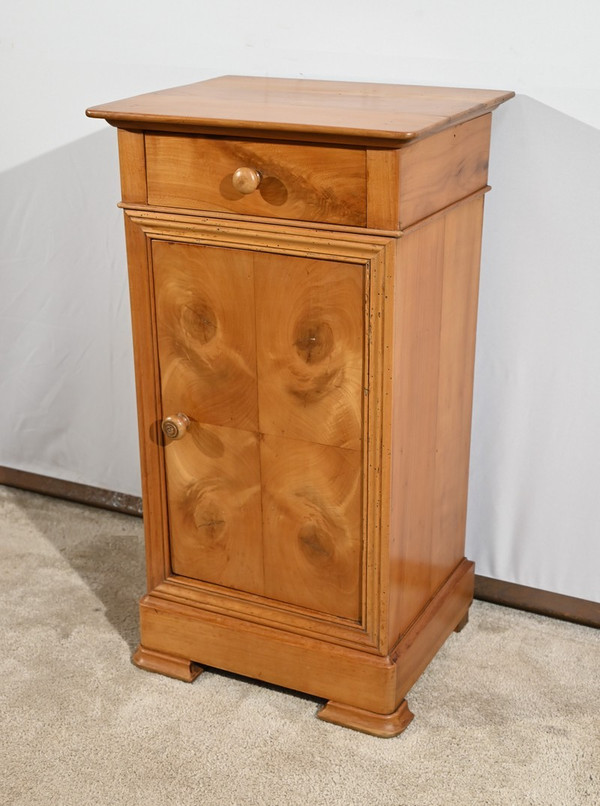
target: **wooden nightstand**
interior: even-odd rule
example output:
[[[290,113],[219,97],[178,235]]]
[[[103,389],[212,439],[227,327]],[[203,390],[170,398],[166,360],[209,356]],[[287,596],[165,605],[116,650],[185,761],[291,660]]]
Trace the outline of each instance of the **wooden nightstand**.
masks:
[[[465,623],[473,591],[473,564],[463,558],[480,243],[492,110],[513,93],[473,90],[238,77],[224,77],[88,109],[118,127],[133,320],[149,588],[141,603],[141,644],[134,658],[138,666],[186,680],[195,679],[203,663],[328,699],[319,717],[383,737],[400,733],[412,718],[404,696],[450,633]]]

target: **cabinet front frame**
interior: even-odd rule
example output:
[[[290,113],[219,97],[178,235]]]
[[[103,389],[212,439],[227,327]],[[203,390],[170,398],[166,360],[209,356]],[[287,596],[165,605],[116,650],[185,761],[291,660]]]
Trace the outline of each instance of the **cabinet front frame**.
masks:
[[[393,238],[265,224],[254,221],[230,222],[207,217],[161,213],[123,205],[125,214],[135,352],[146,541],[148,592],[165,599],[193,605],[200,609],[279,629],[381,654],[386,654],[387,583],[389,518],[392,333],[393,264],[396,244]],[[180,576],[171,572],[163,442],[160,426],[162,412],[152,268],[152,240],[161,240],[331,260],[364,266],[364,370],[362,516],[363,543],[361,576],[360,619],[355,621]]]

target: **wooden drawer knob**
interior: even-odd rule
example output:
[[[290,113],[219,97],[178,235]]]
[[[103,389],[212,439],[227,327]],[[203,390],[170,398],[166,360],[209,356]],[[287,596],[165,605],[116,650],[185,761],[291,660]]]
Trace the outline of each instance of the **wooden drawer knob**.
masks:
[[[167,416],[162,422],[162,431],[170,440],[177,440],[182,438],[185,434],[190,424],[189,418],[184,413],[178,413],[178,414]]]
[[[250,194],[258,188],[262,178],[260,172],[253,168],[249,167],[240,167],[233,173],[232,181],[234,188],[239,192],[243,194]]]

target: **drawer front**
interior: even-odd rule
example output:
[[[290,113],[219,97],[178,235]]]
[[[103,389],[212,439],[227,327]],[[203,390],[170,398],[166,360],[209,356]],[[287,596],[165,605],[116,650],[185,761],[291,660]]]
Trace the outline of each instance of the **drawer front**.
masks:
[[[364,149],[247,141],[162,134],[146,134],[146,152],[148,203],[156,206],[184,208],[355,226],[367,226],[366,196],[366,153]],[[257,189],[244,193],[236,188],[234,174],[239,168],[248,168],[258,172],[260,180]]]

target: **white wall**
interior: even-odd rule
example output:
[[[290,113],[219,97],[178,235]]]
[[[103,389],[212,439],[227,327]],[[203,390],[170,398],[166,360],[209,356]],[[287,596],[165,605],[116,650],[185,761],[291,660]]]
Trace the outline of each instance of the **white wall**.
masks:
[[[0,139],[0,396],[5,427],[0,432],[0,464],[130,493],[140,491],[122,224],[115,203],[119,197],[115,131],[83,116],[85,107],[133,94],[229,73],[515,89],[520,96],[495,112],[483,253],[467,551],[483,574],[600,602],[600,461],[600,329],[595,309],[600,293],[600,177],[599,6],[592,0],[493,3],[473,0],[296,2],[265,0],[253,3],[144,0],[91,2],[25,0],[4,13],[0,35],[0,76],[4,122]]]

